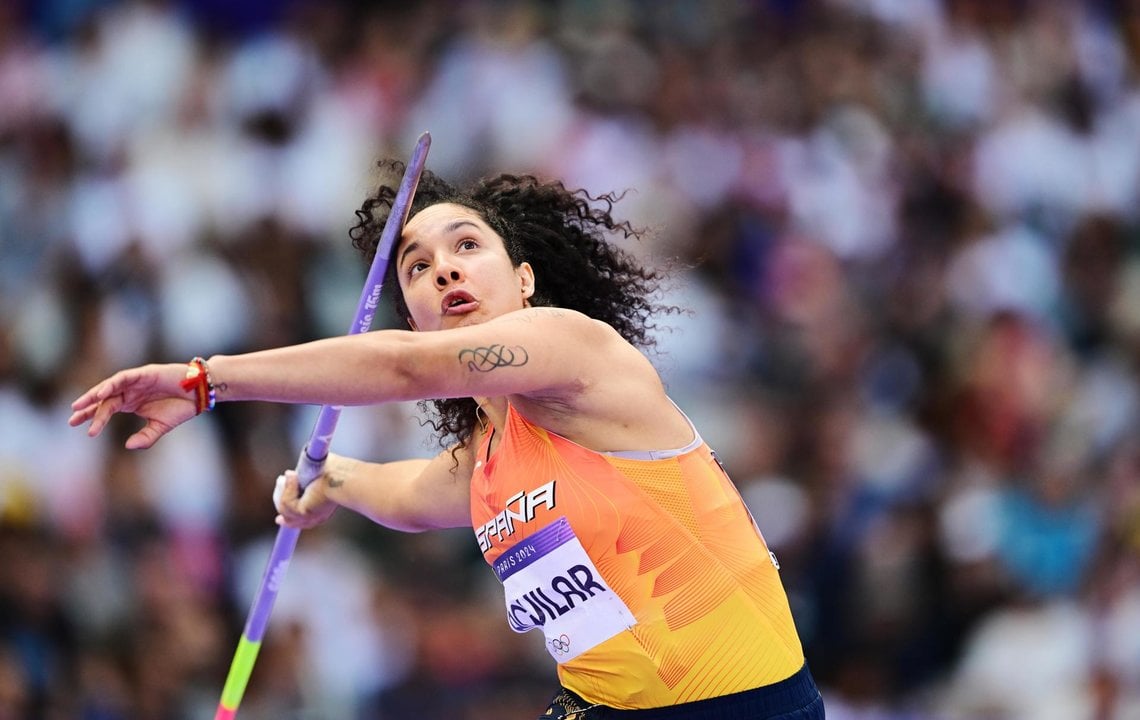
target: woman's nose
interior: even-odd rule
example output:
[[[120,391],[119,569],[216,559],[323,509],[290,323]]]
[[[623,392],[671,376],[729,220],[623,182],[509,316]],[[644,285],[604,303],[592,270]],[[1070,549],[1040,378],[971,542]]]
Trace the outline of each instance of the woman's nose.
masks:
[[[444,287],[450,282],[457,282],[461,277],[459,270],[452,268],[454,269],[441,269],[437,276],[436,282],[440,287]]]

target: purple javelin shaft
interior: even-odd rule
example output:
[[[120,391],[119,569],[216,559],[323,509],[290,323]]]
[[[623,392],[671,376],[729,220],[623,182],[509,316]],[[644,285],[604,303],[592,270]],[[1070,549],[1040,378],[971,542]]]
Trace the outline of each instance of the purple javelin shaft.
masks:
[[[425,164],[431,136],[425,132],[419,137],[394,200],[358,303],[355,317],[348,331],[349,335],[368,332],[377,309],[386,272],[392,252],[408,217],[412,200]],[[338,406],[323,406],[316,421],[303,455],[310,461],[300,463],[297,469],[302,488],[319,475],[321,468],[318,464],[316,472],[309,477],[303,471],[312,469],[307,466],[314,461],[322,464],[327,454],[340,412],[342,408]]]
[[[353,322],[347,334],[355,334],[368,331],[376,312],[384,278],[391,254],[408,216],[412,200],[425,164],[430,142],[430,134],[426,132],[419,137],[395,197],[364,286]],[[257,643],[262,640],[272,607],[299,536],[299,529],[282,527],[279,531],[243,634],[249,641]],[[301,451],[296,469],[302,488],[320,476],[342,408],[342,406],[322,406],[307,444]]]

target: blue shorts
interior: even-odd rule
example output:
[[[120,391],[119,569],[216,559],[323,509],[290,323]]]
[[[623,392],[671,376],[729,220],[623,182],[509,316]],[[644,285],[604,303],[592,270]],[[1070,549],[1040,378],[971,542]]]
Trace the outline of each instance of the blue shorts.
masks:
[[[767,686],[724,696],[691,702],[663,708],[624,710],[590,704],[574,693],[562,688],[540,720],[825,720],[823,700],[806,665],[796,673],[784,680]]]

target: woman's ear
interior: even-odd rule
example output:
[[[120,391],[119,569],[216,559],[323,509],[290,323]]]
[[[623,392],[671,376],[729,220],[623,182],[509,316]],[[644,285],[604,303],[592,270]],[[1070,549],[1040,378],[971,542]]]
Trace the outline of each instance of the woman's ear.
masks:
[[[524,261],[515,268],[516,273],[520,280],[521,290],[524,300],[528,300],[535,293],[535,277],[533,269],[529,263]]]

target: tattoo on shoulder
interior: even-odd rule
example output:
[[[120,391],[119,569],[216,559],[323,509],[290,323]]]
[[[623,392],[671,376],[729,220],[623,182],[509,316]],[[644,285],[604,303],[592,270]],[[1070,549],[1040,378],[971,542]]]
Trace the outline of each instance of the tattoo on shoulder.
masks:
[[[527,352],[523,346],[507,347],[500,344],[496,344],[485,347],[462,349],[458,354],[458,358],[461,363],[465,363],[470,371],[481,372],[489,372],[497,368],[525,365],[530,360]]]
[[[532,308],[528,311],[512,315],[511,318],[514,322],[529,324],[534,322],[537,314],[545,315],[558,318],[566,316],[567,312],[565,309],[557,307],[544,307]]]

